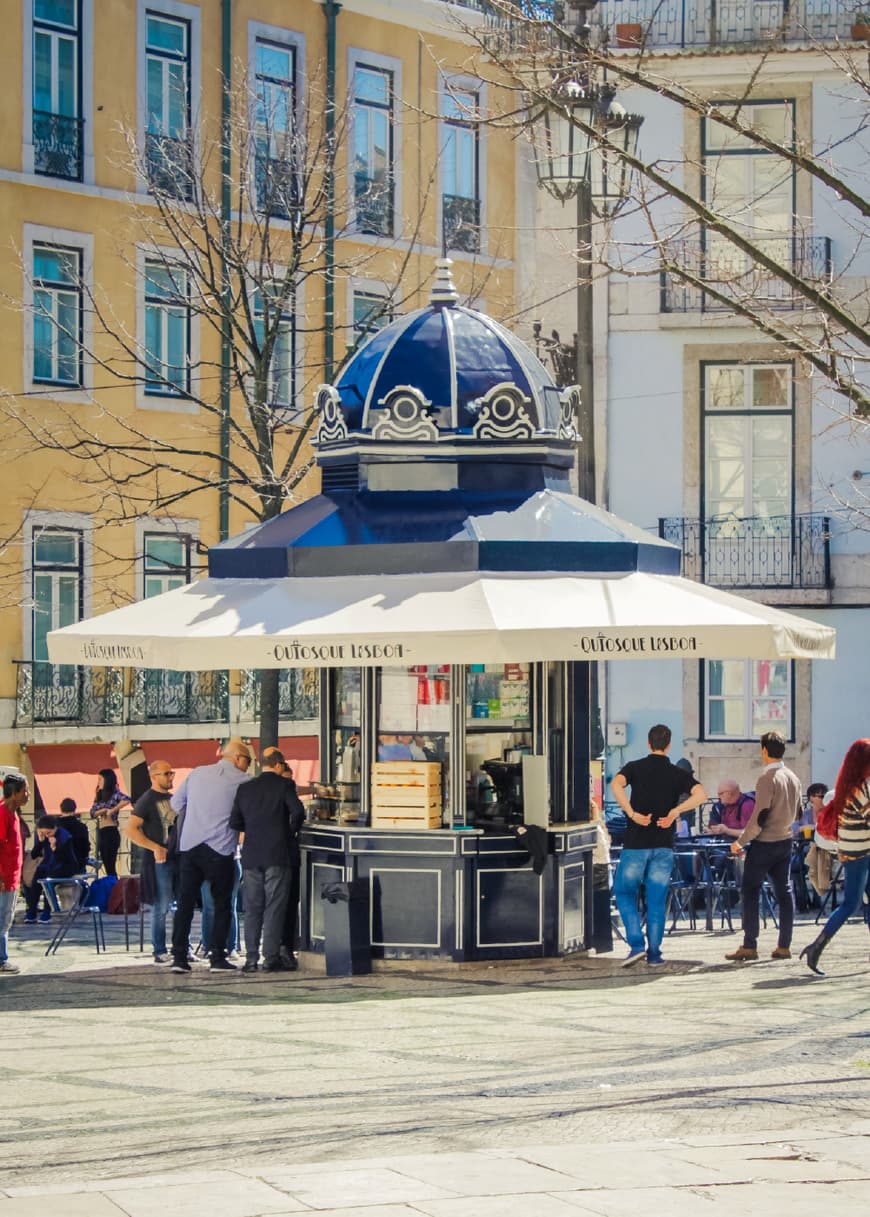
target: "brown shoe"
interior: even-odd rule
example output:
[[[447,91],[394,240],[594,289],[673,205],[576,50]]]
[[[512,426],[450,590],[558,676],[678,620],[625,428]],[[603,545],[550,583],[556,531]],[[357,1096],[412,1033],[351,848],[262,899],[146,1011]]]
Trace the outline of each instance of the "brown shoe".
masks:
[[[757,949],[752,949],[741,946],[731,953],[725,955],[726,960],[741,962],[756,961],[758,957]]]
[[[776,947],[771,954],[771,959],[778,960],[791,959],[791,950],[787,947]]]

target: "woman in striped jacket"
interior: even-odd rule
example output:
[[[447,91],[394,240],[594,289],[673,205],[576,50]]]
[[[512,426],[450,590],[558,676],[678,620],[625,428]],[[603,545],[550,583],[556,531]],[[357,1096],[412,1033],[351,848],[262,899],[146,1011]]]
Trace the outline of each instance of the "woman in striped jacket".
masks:
[[[836,813],[838,858],[842,861],[845,879],[842,901],[829,918],[818,937],[801,952],[811,970],[820,975],[825,974],[818,966],[819,957],[827,944],[851,915],[860,907],[870,871],[870,738],[854,741],[845,755],[837,780],[831,810]]]

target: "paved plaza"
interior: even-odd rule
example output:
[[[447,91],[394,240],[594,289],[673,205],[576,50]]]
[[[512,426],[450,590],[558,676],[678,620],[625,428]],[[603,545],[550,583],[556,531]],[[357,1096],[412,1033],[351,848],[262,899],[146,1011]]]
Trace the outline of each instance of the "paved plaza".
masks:
[[[612,956],[462,967],[404,965],[353,979],[327,978],[308,957],[297,974],[244,976],[238,973],[174,975],[139,955],[137,937],[127,952],[118,919],[111,919],[109,953],[97,957],[85,923],[53,959],[43,958],[48,928],[17,928],[11,949],[22,975],[0,977],[0,1046],[3,1088],[0,1217],[233,1217],[316,1212],[322,1217],[619,1217],[623,1214],[773,1214],[866,1214],[870,1200],[870,934],[857,920],[849,923],[824,955],[827,979],[814,978],[798,960],[734,966],[722,959],[737,935],[682,931],[666,939],[667,968],[620,970],[623,946]],[[816,928],[804,919],[796,928],[796,945],[808,942]],[[776,942],[770,927],[760,943],[767,954]]]

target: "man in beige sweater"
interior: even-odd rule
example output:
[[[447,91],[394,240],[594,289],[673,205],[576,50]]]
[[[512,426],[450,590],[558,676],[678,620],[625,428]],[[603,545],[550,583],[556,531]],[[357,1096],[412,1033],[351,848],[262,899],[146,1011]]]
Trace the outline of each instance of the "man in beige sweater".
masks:
[[[770,876],[779,908],[779,934],[777,946],[770,956],[774,959],[789,959],[794,917],[794,903],[791,876],[792,824],[800,814],[802,793],[800,780],[783,762],[785,739],[779,732],[771,731],[761,736],[761,755],[764,768],[756,785],[755,808],[748,823],[731,847],[732,853],[739,854],[747,850],[741,889],[744,944],[725,957],[738,963],[758,959],[759,903],[763,881]]]

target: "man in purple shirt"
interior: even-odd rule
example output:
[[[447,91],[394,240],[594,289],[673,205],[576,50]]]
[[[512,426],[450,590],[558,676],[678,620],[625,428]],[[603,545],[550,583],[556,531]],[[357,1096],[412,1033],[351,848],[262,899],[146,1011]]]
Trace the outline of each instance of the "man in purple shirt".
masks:
[[[230,740],[223,749],[221,758],[216,764],[195,768],[171,798],[171,807],[178,814],[179,882],[177,908],[173,926],[173,972],[191,972],[188,956],[189,935],[197,895],[204,881],[210,885],[214,903],[214,915],[208,947],[211,970],[234,970],[235,966],[226,959],[226,944],[231,918],[231,900],[235,874],[234,858],[239,834],[230,827],[230,816],[238,787],[250,779],[247,772],[252,760],[250,749],[241,740]]]

